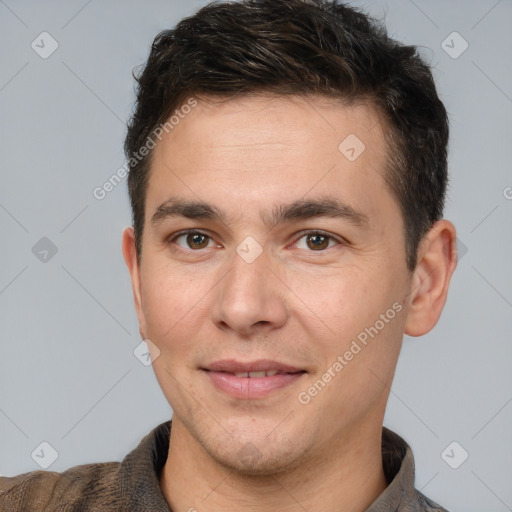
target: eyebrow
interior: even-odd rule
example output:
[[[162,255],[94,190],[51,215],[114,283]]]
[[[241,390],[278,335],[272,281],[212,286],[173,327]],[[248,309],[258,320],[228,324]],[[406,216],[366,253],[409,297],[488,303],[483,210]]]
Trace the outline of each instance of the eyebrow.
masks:
[[[305,200],[297,200],[287,204],[276,205],[270,213],[260,212],[260,216],[265,223],[272,226],[288,223],[293,221],[324,217],[345,219],[355,226],[368,228],[370,224],[368,216],[362,212],[336,198],[330,197],[322,197],[317,199]],[[157,208],[151,218],[151,224],[156,225],[169,218],[182,217],[190,219],[206,219],[225,223],[226,217],[222,211],[213,205],[202,201],[194,201],[171,197],[159,206]]]

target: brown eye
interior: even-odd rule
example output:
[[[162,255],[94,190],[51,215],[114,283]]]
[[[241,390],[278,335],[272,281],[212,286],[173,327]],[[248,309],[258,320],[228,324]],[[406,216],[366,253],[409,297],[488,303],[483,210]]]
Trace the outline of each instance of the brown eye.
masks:
[[[190,231],[188,232],[183,232],[175,236],[170,242],[175,243],[180,247],[184,249],[188,249],[197,250],[203,249],[209,246],[213,241],[209,236],[201,232],[197,231]]]
[[[189,233],[186,238],[186,241],[189,247],[193,249],[200,249],[206,247],[208,244],[209,236],[199,233]]]
[[[307,241],[308,247],[314,250],[324,249],[328,247],[329,243],[329,237],[319,234],[314,234],[310,235],[307,235]]]
[[[308,233],[303,234],[297,242],[297,246],[302,249],[305,249],[311,251],[322,252],[322,251],[340,243],[332,236],[325,233],[313,231]]]

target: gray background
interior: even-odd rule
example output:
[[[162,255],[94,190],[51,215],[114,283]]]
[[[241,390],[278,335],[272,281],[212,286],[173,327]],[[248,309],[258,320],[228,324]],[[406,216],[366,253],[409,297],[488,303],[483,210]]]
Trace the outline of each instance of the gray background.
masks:
[[[120,184],[101,201],[94,198],[93,189],[108,180],[123,164],[122,143],[134,98],[131,70],[146,60],[153,37],[205,3],[198,1],[0,1],[0,127],[2,185],[0,189],[0,307],[3,332],[0,363],[0,474],[9,475],[40,469],[30,454],[46,440],[59,454],[49,469],[59,471],[78,464],[122,459],[155,425],[170,418],[171,412],[152,372],[132,354],[140,342],[129,280],[120,249],[121,231],[131,220],[125,183]],[[422,338],[406,338],[391,393],[385,424],[400,433],[413,448],[417,468],[416,487],[453,511],[512,511],[512,371],[512,274],[510,267],[512,250],[512,74],[510,69],[512,1],[393,0],[353,2],[385,20],[389,31],[396,38],[422,47],[422,52],[434,66],[440,94],[450,112],[451,125],[450,187],[445,215],[458,229],[460,258],[443,315],[436,329]],[[46,30],[60,45],[53,54],[44,60],[30,45]],[[470,456],[455,470],[445,462],[447,452],[453,466],[461,462],[464,449]],[[40,252],[49,249],[45,236],[57,247],[57,254]],[[466,40],[470,47],[459,56]],[[445,451],[454,440],[458,445]],[[46,38],[45,51],[52,47]]]

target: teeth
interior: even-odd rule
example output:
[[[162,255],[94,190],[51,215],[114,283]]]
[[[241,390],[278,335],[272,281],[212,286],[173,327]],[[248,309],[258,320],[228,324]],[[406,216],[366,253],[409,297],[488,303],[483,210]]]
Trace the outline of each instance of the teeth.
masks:
[[[257,377],[258,378],[267,376],[265,371],[258,371],[256,372],[249,372],[249,377],[253,378]]]
[[[255,378],[261,378],[267,376],[273,376],[277,374],[279,372],[276,370],[271,370],[267,371],[263,371],[245,372],[241,372],[233,374],[237,377],[241,377],[248,378],[246,377]]]

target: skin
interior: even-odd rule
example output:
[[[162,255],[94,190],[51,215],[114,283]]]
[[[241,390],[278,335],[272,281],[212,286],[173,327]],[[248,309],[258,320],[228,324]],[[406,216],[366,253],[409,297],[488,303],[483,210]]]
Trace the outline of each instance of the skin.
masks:
[[[322,98],[278,97],[251,95],[225,101],[203,100],[155,147],[147,192],[141,262],[137,260],[132,227],[124,229],[122,247],[131,280],[142,339],[150,339],[155,375],[174,413],[168,458],[160,478],[161,488],[173,511],[286,511],[365,510],[386,488],[380,446],[384,413],[404,333],[419,337],[434,327],[444,306],[451,277],[456,265],[455,228],[447,219],[437,222],[423,239],[418,251],[418,264],[414,272],[407,271],[403,220],[397,203],[383,180],[386,152],[383,121],[370,105],[348,106]],[[214,387],[203,367],[220,359],[247,361],[270,358],[308,371],[298,381],[260,400],[233,399]],[[276,205],[327,196],[337,198],[367,216],[368,225],[358,225],[345,218],[316,217],[272,225],[264,220]],[[307,405],[299,402],[298,394],[309,389],[348,350],[358,334],[374,324],[397,302],[402,308]],[[152,213],[170,197],[208,202],[224,212],[224,221],[175,217],[151,224]],[[365,143],[365,150],[352,162],[337,147],[351,133]],[[236,248],[250,235],[264,251],[250,264],[237,253]],[[211,238],[187,239],[186,235],[172,241],[176,233],[192,227]],[[333,238],[320,239],[302,230],[322,230]]]

